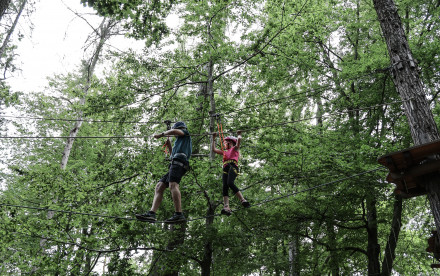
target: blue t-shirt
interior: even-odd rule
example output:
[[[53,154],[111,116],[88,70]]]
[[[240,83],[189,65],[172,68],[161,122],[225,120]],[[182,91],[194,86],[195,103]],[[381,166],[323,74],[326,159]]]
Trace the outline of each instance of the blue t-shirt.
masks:
[[[185,135],[183,136],[177,136],[177,138],[173,146],[171,156],[172,159],[179,159],[185,161],[189,161],[192,151],[192,142],[191,137],[189,133],[186,129],[179,129],[183,131]]]

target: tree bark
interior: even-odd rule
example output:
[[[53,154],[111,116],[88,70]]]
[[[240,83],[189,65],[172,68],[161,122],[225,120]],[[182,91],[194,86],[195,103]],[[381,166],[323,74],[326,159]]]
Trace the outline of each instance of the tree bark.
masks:
[[[205,223],[206,232],[204,233],[208,233],[206,240],[204,244],[204,252],[203,257],[201,263],[201,275],[204,276],[210,276],[211,274],[211,268],[213,251],[212,240],[210,233],[214,230],[212,224],[213,226],[214,218],[214,211],[215,211],[211,204],[208,201],[208,209],[206,214],[207,216]]]
[[[215,118],[211,115],[215,114],[216,107],[213,90],[213,69],[214,65],[211,59],[208,64],[207,70],[208,75],[207,88],[207,95],[209,95],[210,107],[210,131],[212,134],[215,130]],[[212,257],[213,252],[211,235],[208,235],[204,244],[204,252],[203,257],[201,263],[201,276],[209,276],[211,271]],[[205,196],[207,201],[207,217],[205,221],[206,233],[210,233],[213,231],[212,226],[214,221],[214,217],[215,207],[213,207],[213,203],[207,194],[205,192]],[[211,150],[210,155],[210,160],[213,161],[216,153]],[[211,143],[216,143],[212,135],[211,137]]]
[[[393,262],[395,258],[395,250],[397,246],[397,243],[401,227],[402,205],[402,200],[401,196],[396,195],[395,199],[392,224],[391,225],[391,230],[388,239],[384,254],[384,259],[382,263],[382,271],[381,276],[387,276],[391,275],[392,270]]]
[[[295,235],[290,237],[289,246],[289,276],[298,276],[300,275],[300,271],[298,261],[300,243],[299,242],[299,236],[295,234],[293,234]]]
[[[392,65],[392,70],[393,80],[400,97],[404,101],[403,105],[408,119],[412,138],[415,145],[426,143],[439,139],[439,133],[433,117],[433,115],[425,95],[422,82],[419,76],[419,72],[408,43],[397,9],[393,0],[373,0],[375,9],[377,13],[385,40]],[[440,177],[436,175],[426,177],[424,183],[428,193],[428,197],[433,214],[438,233],[440,234]]]
[[[393,0],[373,0],[378,17],[387,46],[392,65],[393,78],[397,91],[404,102],[404,106],[411,130],[412,139],[416,145],[433,141],[439,138],[439,133],[427,101],[417,67],[416,61],[414,60],[396,7]]]
[[[5,39],[4,40],[0,49],[0,60],[2,59],[6,51],[7,46],[11,37],[13,32],[14,32],[15,28],[22,13],[27,2],[27,0],[23,0],[21,4],[18,12],[13,24],[8,31]]]
[[[109,37],[111,26],[113,24],[111,20],[104,19],[101,23],[99,29],[100,30],[99,37],[99,41],[91,59],[86,65],[84,79],[85,79],[82,98],[80,100],[80,104],[82,107],[85,103],[91,84],[93,74],[98,60],[105,42]],[[73,143],[82,124],[82,119],[83,113],[81,110],[74,126],[71,130],[64,149],[62,159],[60,165],[61,169],[65,169],[69,158]]]
[[[212,61],[210,59],[208,66],[208,73],[207,92],[208,96],[209,94],[210,100],[210,131],[211,133],[215,132],[215,127],[216,121],[215,123],[216,118],[213,115],[215,114],[216,110],[214,95],[213,90],[213,68],[214,66]],[[215,153],[211,149],[210,154],[210,160],[213,161],[215,157]],[[216,142],[214,141],[212,134],[210,137],[211,145]],[[219,132],[219,137],[221,140],[221,135]]]
[[[339,268],[340,266],[338,258],[338,254],[336,250],[337,246],[337,239],[333,221],[333,220],[329,218],[326,220],[326,224],[328,239],[329,239],[328,243],[329,249],[329,267],[330,273],[332,276],[336,276],[340,275],[340,270]]]
[[[380,264],[379,262],[380,246],[378,242],[377,214],[376,205],[376,200],[371,195],[367,200],[367,229],[368,243],[367,247],[368,265],[368,275],[380,275]]]

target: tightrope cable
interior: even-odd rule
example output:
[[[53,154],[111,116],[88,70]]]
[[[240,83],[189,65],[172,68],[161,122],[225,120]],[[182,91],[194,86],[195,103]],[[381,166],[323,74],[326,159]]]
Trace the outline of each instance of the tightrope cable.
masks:
[[[65,213],[77,215],[82,215],[86,216],[107,218],[125,220],[136,220],[136,218],[98,214],[72,211],[63,210],[40,207],[27,206],[12,204],[4,203],[0,203],[0,206],[20,208],[24,209],[28,209],[41,210],[41,211]],[[321,184],[299,191],[294,192],[278,197],[266,200],[261,201],[250,206],[257,206],[278,200],[292,196],[298,194],[306,192],[326,186],[341,182],[352,178],[371,173],[378,170],[384,169],[383,167],[379,167],[374,169],[366,171],[343,178],[329,182]],[[187,222],[199,220],[204,219],[211,217],[220,216],[220,214],[213,214],[215,215],[204,216],[188,219],[187,218]],[[245,208],[238,208],[240,209],[231,210],[234,212]],[[164,221],[156,221],[156,223],[164,223]]]

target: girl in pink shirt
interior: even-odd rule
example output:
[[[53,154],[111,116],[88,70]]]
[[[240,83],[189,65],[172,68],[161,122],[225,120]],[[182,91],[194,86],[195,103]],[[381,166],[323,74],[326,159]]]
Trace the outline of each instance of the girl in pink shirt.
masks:
[[[224,207],[220,213],[230,216],[232,212],[229,206],[229,196],[228,192],[229,188],[230,188],[240,201],[243,207],[247,208],[250,207],[249,202],[245,199],[240,191],[234,183],[235,179],[238,175],[238,168],[239,150],[241,139],[241,131],[237,131],[238,138],[233,136],[229,136],[224,139],[224,150],[217,149],[215,146],[216,132],[213,135],[212,151],[223,156],[223,195]]]

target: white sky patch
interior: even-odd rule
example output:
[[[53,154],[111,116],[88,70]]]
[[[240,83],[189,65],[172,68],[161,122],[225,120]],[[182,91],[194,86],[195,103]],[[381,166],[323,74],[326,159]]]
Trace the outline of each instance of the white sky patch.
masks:
[[[36,3],[35,10],[29,20],[20,20],[19,28],[25,35],[24,39],[19,42],[14,41],[18,46],[16,60],[16,64],[22,71],[16,72],[6,81],[11,85],[13,91],[22,91],[27,92],[38,91],[42,91],[47,82],[47,78],[56,74],[66,73],[79,64],[84,54],[83,46],[89,34],[92,30],[85,21],[79,18],[60,0],[44,0]],[[78,1],[69,1],[70,8],[82,14],[88,13],[87,18],[90,20],[95,19],[90,23],[96,27],[101,20],[98,16],[91,16],[96,13],[90,8],[83,7]],[[27,25],[29,21],[33,23],[34,28],[31,33]]]

